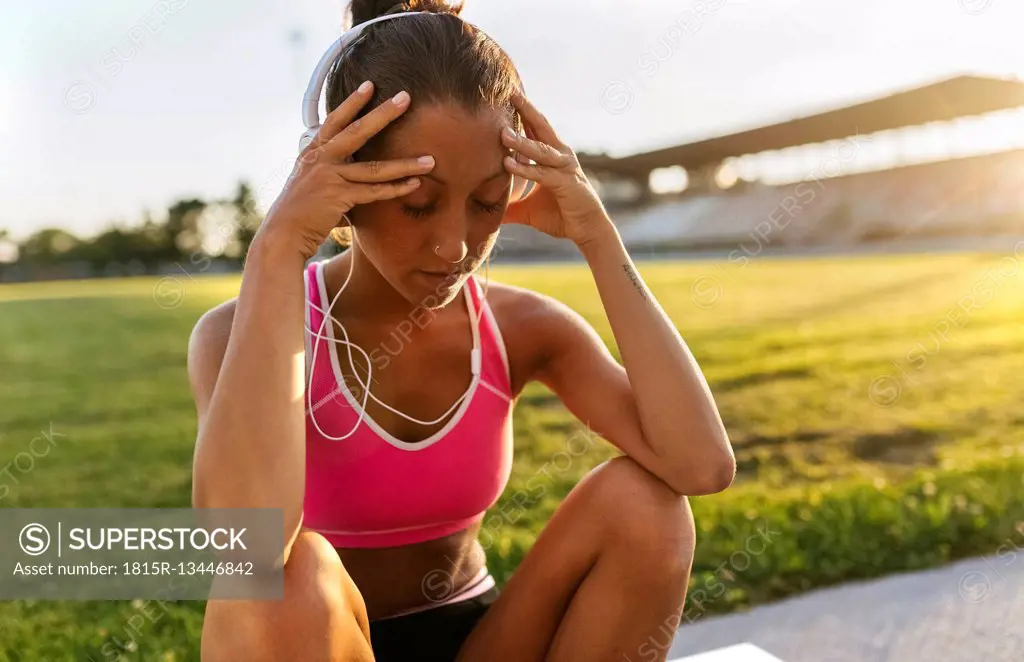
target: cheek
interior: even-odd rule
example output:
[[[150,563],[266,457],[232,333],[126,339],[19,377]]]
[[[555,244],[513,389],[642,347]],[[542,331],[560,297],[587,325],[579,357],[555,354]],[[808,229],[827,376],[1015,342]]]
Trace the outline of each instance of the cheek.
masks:
[[[375,258],[374,262],[380,267],[386,263],[395,264],[403,264],[413,257],[421,241],[419,234],[422,229],[398,209],[398,204],[373,203],[359,207],[360,214],[354,221],[360,244],[367,253]]]
[[[469,246],[469,253],[479,261],[486,259],[493,251],[498,242],[499,236],[499,232],[496,227],[494,230],[488,232],[480,233],[474,237]]]

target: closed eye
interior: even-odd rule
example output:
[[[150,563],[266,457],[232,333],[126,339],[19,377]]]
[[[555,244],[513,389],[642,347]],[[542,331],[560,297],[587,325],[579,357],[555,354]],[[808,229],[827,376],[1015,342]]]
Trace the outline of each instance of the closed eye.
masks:
[[[503,207],[503,200],[493,204],[489,204],[480,202],[475,203],[477,207],[486,213],[493,214],[499,213]]]
[[[426,216],[434,210],[435,205],[430,205],[424,208],[420,208],[403,205],[403,211],[408,215],[415,218],[421,218]]]
[[[432,204],[426,207],[420,208],[407,205],[402,206],[403,212],[411,217],[420,218],[427,216],[435,210],[436,205]],[[476,207],[485,213],[492,214],[497,214],[501,212],[504,206],[504,199],[492,204],[475,201],[474,203]]]

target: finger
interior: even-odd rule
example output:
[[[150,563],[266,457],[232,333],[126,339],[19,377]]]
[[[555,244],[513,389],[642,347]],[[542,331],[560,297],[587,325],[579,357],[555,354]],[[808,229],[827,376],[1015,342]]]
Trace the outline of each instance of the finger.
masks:
[[[410,193],[418,188],[421,180],[417,177],[397,181],[370,183],[352,183],[348,195],[349,200],[353,205],[365,204],[400,197]]]
[[[344,164],[337,167],[338,172],[346,179],[353,182],[368,183],[381,182],[400,179],[426,173],[433,169],[435,162],[433,156],[425,156],[417,158],[357,162]]]
[[[554,176],[559,171],[549,166],[522,163],[511,156],[505,156],[503,162],[507,170],[513,174],[522,176],[539,183],[550,185],[554,180]]]
[[[326,116],[314,139],[303,153],[317,149],[324,145],[355,118],[359,112],[372,97],[374,84],[370,81],[365,81],[337,107]]]
[[[410,104],[410,97],[408,92],[402,91],[380,105],[364,116],[350,123],[329,141],[322,149],[331,156],[344,158],[352,154],[365,145],[368,140],[406,111]]]
[[[555,167],[565,167],[571,162],[572,157],[545,143],[522,136],[507,128],[502,133],[503,143],[512,149],[540,164]]]
[[[527,138],[534,140],[538,139],[535,133],[530,125],[524,123],[524,132]]]
[[[517,91],[512,96],[513,103],[525,121],[533,130],[533,137],[551,145],[565,147],[547,119],[522,93]]]

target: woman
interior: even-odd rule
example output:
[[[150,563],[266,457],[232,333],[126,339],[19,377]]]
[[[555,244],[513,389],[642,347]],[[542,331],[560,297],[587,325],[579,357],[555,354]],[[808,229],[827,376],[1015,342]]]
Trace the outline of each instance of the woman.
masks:
[[[189,372],[199,418],[193,493],[195,507],[282,507],[286,518],[283,601],[209,600],[201,639],[203,660],[383,661],[400,660],[664,660],[684,602],[694,545],[694,527],[686,496],[718,492],[731,484],[734,458],[714,400],[691,354],[641,279],[572,151],[520,91],[519,75],[500,47],[438,0],[401,4],[354,1],[350,8],[354,25],[392,10],[429,12],[370,25],[327,80],[328,116],[268,214],[248,253],[238,297],[203,314],[190,339]],[[625,453],[592,470],[566,497],[501,592],[488,573],[478,536],[482,517],[506,486],[512,457],[511,408],[525,384],[535,379],[549,386],[575,416]],[[626,366],[618,365],[591,326],[564,304],[527,289],[493,283],[484,292],[475,274],[492,249],[502,223],[520,223],[576,243],[591,270]],[[351,246],[339,256],[304,266],[329,234]],[[534,181],[533,195],[510,203],[514,177]]]

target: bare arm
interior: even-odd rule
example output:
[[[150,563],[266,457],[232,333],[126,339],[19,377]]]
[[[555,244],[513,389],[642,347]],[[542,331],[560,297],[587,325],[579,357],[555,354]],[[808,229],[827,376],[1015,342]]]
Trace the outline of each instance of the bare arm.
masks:
[[[404,112],[412,100],[404,92],[355,119],[372,95],[373,87],[368,81],[328,115],[314,140],[303,150],[285,187],[254,238],[247,255],[238,299],[229,326],[225,310],[215,309],[201,319],[193,333],[189,351],[189,374],[196,402],[199,424],[193,468],[193,508],[281,508],[284,516],[284,562],[301,528],[305,483],[304,372],[304,315],[303,266],[345,214],[357,205],[405,196],[419,186],[417,176],[433,169],[433,159],[408,158],[376,162],[351,162],[350,157],[373,136]]]
[[[304,299],[302,271],[305,258],[298,248],[269,234],[256,236],[248,254],[233,318],[228,320],[222,309],[209,312],[198,322],[190,341],[188,367],[199,423],[193,469],[192,506],[199,508],[282,508],[284,517],[285,561],[301,526],[305,484],[304,375]]]
[[[512,99],[530,129],[526,138],[507,131],[501,139],[508,147],[536,162],[528,165],[508,155],[505,160],[506,169],[539,183],[547,193],[517,202],[506,222],[527,224],[550,235],[571,238],[580,249],[592,273],[624,364],[619,367],[595,331],[579,316],[549,299],[547,362],[539,377],[560,395],[570,410],[680,494],[703,494],[723,490],[732,482],[736,468],[733,450],[708,384],[694,357],[669,318],[641,279],[616,229],[571,148],[560,139],[547,119],[521,92]]]
[[[729,486],[735,475],[734,454],[717,406],[702,371],[672,322],[640,277],[614,226],[608,221],[607,231],[580,248],[591,269],[625,367],[604,365],[605,384],[616,393],[619,409],[629,413],[618,420],[608,419],[607,423],[622,431],[632,428],[634,433],[621,435],[631,443],[623,449],[643,463],[645,458],[654,472],[682,494],[703,494],[720,491]],[[572,363],[572,355],[580,356],[581,349],[565,352],[566,363]],[[568,377],[564,374],[559,381],[564,384]],[[588,376],[590,368],[581,373]]]

